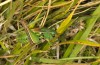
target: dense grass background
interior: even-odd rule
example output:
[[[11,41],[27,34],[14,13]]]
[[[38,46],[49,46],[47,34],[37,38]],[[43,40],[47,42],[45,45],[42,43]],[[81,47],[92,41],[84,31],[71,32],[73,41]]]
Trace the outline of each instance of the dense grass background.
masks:
[[[100,15],[100,0],[13,0],[15,1],[9,0],[0,0],[0,65],[28,65],[47,64],[55,64],[60,65],[72,63],[76,63],[76,65],[81,64],[81,65],[84,64],[98,65],[100,61]]]

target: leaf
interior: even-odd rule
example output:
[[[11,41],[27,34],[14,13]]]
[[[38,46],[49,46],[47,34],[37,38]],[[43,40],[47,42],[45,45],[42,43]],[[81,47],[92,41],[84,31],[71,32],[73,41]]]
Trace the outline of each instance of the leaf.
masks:
[[[100,44],[98,43],[93,42],[85,40],[71,40],[73,41],[68,41],[60,43],[59,45],[66,44],[79,44],[91,46],[98,47],[100,47]]]
[[[90,57],[73,57],[73,58],[63,58],[63,59],[59,59],[59,60],[58,59],[47,59],[47,58],[32,57],[32,61],[35,61],[35,62],[42,62],[42,63],[54,63],[54,64],[57,64],[57,65],[60,64],[60,65],[63,65],[62,63],[63,63],[69,60],[73,60],[74,59],[74,60],[78,60],[78,59],[94,59],[95,58],[96,59],[100,58],[100,57],[96,56],[96,57],[90,56]],[[57,64],[58,63],[58,64]]]
[[[53,38],[52,34],[48,32],[44,32],[46,33],[43,33],[45,39],[50,40]]]
[[[17,42],[22,43],[28,43],[28,37],[24,31],[22,31],[18,33],[17,38]]]
[[[51,40],[53,37],[55,33],[55,31],[51,29],[43,28],[41,30],[43,33],[44,38],[47,40]]]
[[[70,14],[61,24],[57,30],[57,33],[60,35],[66,30],[70,22],[75,11],[81,2],[81,0],[78,2],[78,4]],[[71,3],[73,4],[75,2]],[[69,10],[69,9],[68,8],[68,10]],[[66,9],[66,11],[67,11],[67,10]],[[71,5],[71,6],[72,6],[72,5]]]
[[[41,43],[40,42],[39,37],[40,36],[36,35],[37,34],[31,31],[29,32],[30,34],[30,36],[33,42],[37,44]]]
[[[69,18],[67,18],[62,22],[60,26],[57,30],[57,33],[61,34],[66,30],[67,26],[70,21],[72,17],[74,12],[73,12],[67,17]]]

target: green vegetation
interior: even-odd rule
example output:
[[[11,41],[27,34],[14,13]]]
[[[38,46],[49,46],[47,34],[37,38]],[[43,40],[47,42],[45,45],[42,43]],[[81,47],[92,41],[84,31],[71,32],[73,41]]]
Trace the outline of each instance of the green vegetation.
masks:
[[[100,15],[100,1],[98,0],[13,0],[15,1],[10,0],[4,1],[6,0],[0,0],[0,65],[28,65],[47,64],[54,64],[61,65],[71,63],[84,63],[84,64],[88,63],[92,65],[98,65],[100,61]]]

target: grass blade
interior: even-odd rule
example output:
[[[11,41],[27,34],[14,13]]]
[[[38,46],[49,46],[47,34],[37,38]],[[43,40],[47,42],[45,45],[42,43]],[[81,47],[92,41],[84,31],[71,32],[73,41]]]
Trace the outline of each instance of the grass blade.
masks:
[[[100,16],[100,11],[99,13],[100,8],[100,4],[95,11],[93,13],[91,18],[87,20],[87,24],[88,22],[86,30],[84,32],[80,38],[80,40],[86,40],[88,36],[91,31],[93,26],[97,20]],[[77,45],[72,52],[70,56],[71,57],[76,57],[83,45]],[[76,52],[76,50],[77,50],[77,51]]]

